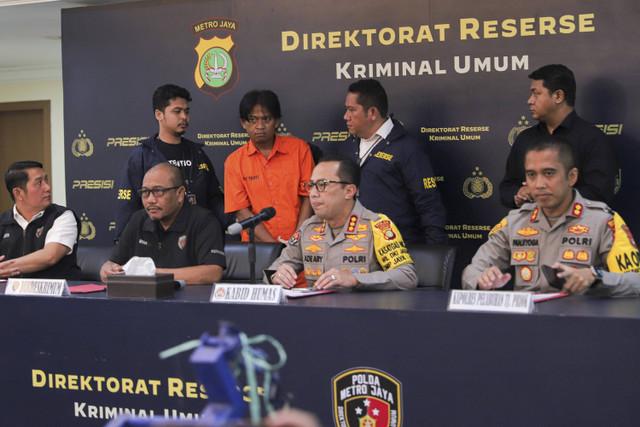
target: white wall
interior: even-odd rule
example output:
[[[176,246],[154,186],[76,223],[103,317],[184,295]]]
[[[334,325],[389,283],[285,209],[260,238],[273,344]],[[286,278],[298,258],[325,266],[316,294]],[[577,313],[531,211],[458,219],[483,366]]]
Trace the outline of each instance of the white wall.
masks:
[[[0,102],[46,101],[50,101],[51,113],[51,147],[52,171],[48,171],[53,185],[53,202],[62,205],[66,205],[65,160],[63,106],[63,87],[62,80],[52,80],[50,81],[40,81],[5,83],[0,83]]]

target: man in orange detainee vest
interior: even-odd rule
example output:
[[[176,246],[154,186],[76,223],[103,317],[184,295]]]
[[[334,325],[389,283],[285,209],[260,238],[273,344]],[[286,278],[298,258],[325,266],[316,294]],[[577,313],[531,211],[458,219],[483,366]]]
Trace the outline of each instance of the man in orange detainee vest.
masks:
[[[311,150],[306,142],[297,138],[286,136],[280,136],[276,132],[281,116],[280,104],[276,94],[269,90],[253,91],[244,95],[239,108],[241,124],[251,139],[247,144],[229,155],[225,163],[225,212],[236,215],[238,222],[248,218],[267,207],[273,207],[276,211],[275,217],[256,226],[255,231],[256,242],[286,242],[297,228],[312,214],[308,194],[302,185],[309,180],[314,166]],[[248,241],[248,234],[243,230],[242,241]]]
[[[514,289],[523,291],[579,293],[614,296],[640,296],[640,254],[630,231],[620,216],[603,203],[585,199],[573,187],[578,177],[571,146],[566,142],[550,136],[531,145],[525,154],[525,172],[527,183],[535,202],[525,204],[519,209],[511,211],[489,234],[489,240],[480,247],[462,276],[463,288],[486,290],[502,288],[511,280],[512,275],[505,270],[512,268],[514,275]],[[551,267],[545,275],[545,265]]]

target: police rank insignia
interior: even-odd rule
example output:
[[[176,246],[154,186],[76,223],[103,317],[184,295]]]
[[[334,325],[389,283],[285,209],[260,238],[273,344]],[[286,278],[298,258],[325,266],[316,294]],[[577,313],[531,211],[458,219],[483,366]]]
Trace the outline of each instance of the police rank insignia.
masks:
[[[187,235],[183,235],[178,238],[178,245],[179,249],[183,250],[186,244],[187,239],[186,236]]]
[[[530,222],[532,222],[536,220],[538,216],[539,209],[540,208],[536,207],[533,212],[530,218]]]
[[[198,55],[198,59],[195,69],[194,76],[195,82],[200,90],[213,96],[217,99],[224,93],[228,92],[234,88],[238,80],[238,70],[234,55],[237,47],[230,34],[223,38],[215,36],[209,39],[201,37],[195,49]],[[227,18],[211,18],[197,23],[192,26],[192,34],[196,36],[207,31],[230,31],[237,32],[238,22]]]
[[[358,220],[358,216],[356,215],[351,215],[351,216],[348,221],[347,231],[348,233],[352,233],[356,231],[356,227]]]
[[[343,372],[332,379],[334,421],[337,427],[360,427],[364,426],[381,427],[397,427],[402,426],[402,384],[394,377],[382,371],[372,368],[355,368]]]
[[[579,203],[575,203],[573,206],[572,210],[572,214],[577,217],[581,217],[582,215],[583,209],[583,205]]]

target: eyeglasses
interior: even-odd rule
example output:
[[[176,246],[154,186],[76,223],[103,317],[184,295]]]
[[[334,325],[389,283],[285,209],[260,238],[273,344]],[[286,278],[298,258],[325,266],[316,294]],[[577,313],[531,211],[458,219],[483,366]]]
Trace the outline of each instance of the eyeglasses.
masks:
[[[254,125],[258,123],[258,121],[260,121],[264,124],[268,124],[272,122],[273,120],[273,116],[265,116],[261,117],[253,116],[249,116],[246,121],[252,125]]]
[[[138,194],[139,194],[141,198],[147,198],[152,192],[155,197],[162,197],[165,193],[166,191],[179,188],[182,186],[175,186],[173,187],[165,188],[161,187],[157,187],[152,189],[148,189],[144,188],[138,190]]]
[[[326,189],[327,185],[331,183],[346,184],[351,184],[351,183],[343,181],[335,181],[329,180],[323,179],[325,180],[319,180],[316,182],[310,181],[306,183],[302,184],[302,185],[307,192],[310,192],[313,187],[315,187],[316,188],[318,192],[322,192]]]

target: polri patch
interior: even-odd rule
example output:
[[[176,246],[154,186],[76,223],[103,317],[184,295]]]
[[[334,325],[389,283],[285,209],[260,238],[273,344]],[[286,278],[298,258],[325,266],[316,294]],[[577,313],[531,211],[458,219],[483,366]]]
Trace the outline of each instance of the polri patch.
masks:
[[[294,245],[300,240],[300,235],[301,233],[299,229],[290,237],[289,241],[289,245],[293,246]]]
[[[402,384],[390,374],[374,368],[362,367],[347,370],[339,374],[332,379],[334,421],[337,427],[359,427],[364,426],[387,427],[397,427],[402,426]]]

